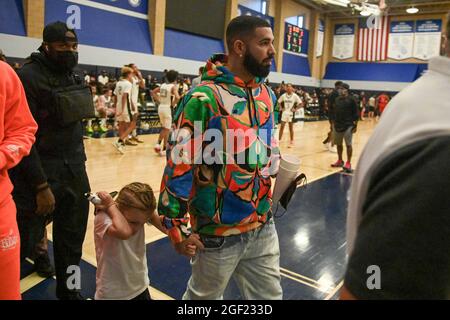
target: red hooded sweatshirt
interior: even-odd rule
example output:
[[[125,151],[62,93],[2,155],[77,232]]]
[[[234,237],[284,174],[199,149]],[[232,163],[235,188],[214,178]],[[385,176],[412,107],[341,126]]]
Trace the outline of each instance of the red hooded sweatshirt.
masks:
[[[29,109],[25,93],[22,85],[18,77],[12,68],[4,62],[0,61],[0,205],[7,199],[13,188],[9,178],[7,170],[18,164],[23,157],[28,155],[32,146],[35,141],[35,134],[37,130],[37,125],[33,118]]]

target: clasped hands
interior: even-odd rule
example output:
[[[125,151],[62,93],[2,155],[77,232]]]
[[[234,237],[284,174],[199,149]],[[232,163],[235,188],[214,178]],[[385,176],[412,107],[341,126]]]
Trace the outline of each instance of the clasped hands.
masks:
[[[174,244],[175,249],[178,253],[186,256],[190,258],[191,258],[195,255],[197,250],[200,249],[200,250],[204,249],[204,246],[200,239],[200,236],[197,234],[192,234],[187,238],[185,239],[181,242]]]

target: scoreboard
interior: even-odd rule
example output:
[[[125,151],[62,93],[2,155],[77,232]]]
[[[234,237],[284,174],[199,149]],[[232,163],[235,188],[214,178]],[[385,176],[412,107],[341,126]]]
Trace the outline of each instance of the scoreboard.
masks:
[[[305,30],[297,26],[287,23],[286,24],[285,49],[296,53],[304,53],[305,51],[305,46],[307,46],[307,42],[305,38]]]

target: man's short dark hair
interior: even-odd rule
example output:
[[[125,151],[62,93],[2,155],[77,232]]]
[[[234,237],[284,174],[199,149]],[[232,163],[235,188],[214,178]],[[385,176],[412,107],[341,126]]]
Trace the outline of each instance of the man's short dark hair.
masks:
[[[233,46],[234,41],[238,39],[242,39],[249,36],[254,32],[256,28],[264,28],[266,27],[271,28],[271,25],[266,21],[262,19],[257,17],[244,15],[245,16],[239,16],[231,20],[228,25],[226,31],[226,40],[229,52],[231,51]]]
[[[335,85],[335,88],[341,86],[342,86],[343,82],[341,81],[336,81],[334,85]]]
[[[167,72],[166,76],[169,83],[171,83],[175,81],[178,77],[178,72],[174,70],[171,70]]]

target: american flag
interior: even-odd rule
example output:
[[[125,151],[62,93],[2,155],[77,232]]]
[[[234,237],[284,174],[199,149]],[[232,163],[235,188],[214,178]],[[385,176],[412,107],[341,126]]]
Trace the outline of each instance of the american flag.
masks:
[[[386,16],[382,16],[376,17],[372,16],[367,18],[360,19],[359,24],[357,55],[357,60],[362,61],[375,61],[386,60],[387,56],[389,28],[389,18]]]

